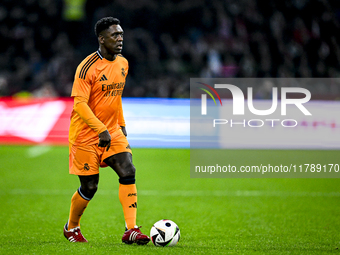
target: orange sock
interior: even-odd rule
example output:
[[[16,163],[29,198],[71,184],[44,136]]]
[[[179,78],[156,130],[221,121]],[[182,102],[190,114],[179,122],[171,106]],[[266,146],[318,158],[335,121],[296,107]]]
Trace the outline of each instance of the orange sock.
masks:
[[[89,202],[89,200],[87,200],[81,197],[77,190],[72,197],[71,201],[71,205],[69,218],[68,225],[68,230],[80,226],[80,219]]]
[[[134,184],[127,184],[129,185],[124,184],[120,184],[119,187],[119,199],[122,205],[125,220],[127,229],[129,229],[134,228],[136,224],[137,204],[137,192],[136,185]]]

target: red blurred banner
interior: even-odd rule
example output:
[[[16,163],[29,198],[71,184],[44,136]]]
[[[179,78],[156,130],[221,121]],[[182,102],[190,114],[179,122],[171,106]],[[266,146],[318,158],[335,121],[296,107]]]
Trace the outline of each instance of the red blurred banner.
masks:
[[[68,145],[68,136],[70,121],[70,117],[73,107],[73,101],[71,98],[47,99],[24,99],[0,98],[0,144],[37,144]],[[190,139],[189,106],[189,99],[171,99],[123,98],[124,112],[125,120],[128,126],[128,138],[131,146],[137,147],[188,148]]]
[[[0,143],[5,144],[51,144],[68,145],[68,133],[70,121],[70,117],[73,106],[73,99],[42,100],[22,99],[18,100],[8,99],[0,99]]]

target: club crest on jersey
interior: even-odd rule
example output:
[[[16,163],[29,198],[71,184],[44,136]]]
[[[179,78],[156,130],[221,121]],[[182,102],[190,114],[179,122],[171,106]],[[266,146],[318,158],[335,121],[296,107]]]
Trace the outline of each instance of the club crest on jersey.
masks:
[[[84,166],[84,170],[86,170],[86,171],[90,170],[90,165],[89,167],[88,163],[85,163]]]
[[[125,69],[124,68],[120,69],[123,71],[121,73],[124,78],[126,75]]]

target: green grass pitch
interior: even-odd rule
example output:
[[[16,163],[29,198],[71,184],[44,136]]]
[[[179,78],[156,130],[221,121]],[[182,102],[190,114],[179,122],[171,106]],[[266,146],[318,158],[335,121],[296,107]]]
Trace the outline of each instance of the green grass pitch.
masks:
[[[150,242],[147,246],[127,245],[121,243],[124,226],[123,214],[118,198],[118,180],[114,172],[108,168],[102,169],[98,192],[90,203],[82,218],[81,225],[84,236],[90,241],[86,244],[70,243],[63,237],[62,230],[68,216],[71,196],[79,185],[77,177],[68,174],[68,147],[0,146],[0,254],[238,254],[339,254],[340,228],[340,179],[191,179],[189,169],[190,150],[184,149],[134,149],[134,163],[137,169],[138,207],[138,224],[143,226],[142,231],[148,234],[153,223],[164,218],[171,219],[179,225],[181,232],[181,241],[174,247],[155,247]],[[327,159],[339,159],[339,151],[290,151],[270,151],[278,157],[289,159],[293,154],[295,158],[311,159],[328,164]],[[260,152],[255,150],[230,150],[228,155],[232,158],[252,157],[261,162]]]

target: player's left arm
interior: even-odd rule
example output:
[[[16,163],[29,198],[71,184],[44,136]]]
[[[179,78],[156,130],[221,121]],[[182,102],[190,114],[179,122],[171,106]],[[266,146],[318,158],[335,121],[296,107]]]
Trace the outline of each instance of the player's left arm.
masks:
[[[123,114],[122,104],[122,100],[120,98],[120,105],[119,110],[118,123],[121,128],[122,131],[125,136],[127,136],[127,134],[125,126],[126,126]]]
[[[111,145],[111,136],[108,131],[106,127],[95,115],[88,105],[87,100],[87,99],[79,96],[75,96],[74,99],[74,110],[88,126],[96,132],[98,133],[99,139],[98,147],[107,147],[106,151],[108,151]]]
[[[119,124],[124,135],[127,136],[126,125],[125,120],[123,115],[122,100],[120,97],[119,113],[118,120],[118,124]],[[125,69],[126,74],[125,76],[125,80],[128,72],[128,70],[129,66],[127,64],[127,67]]]

